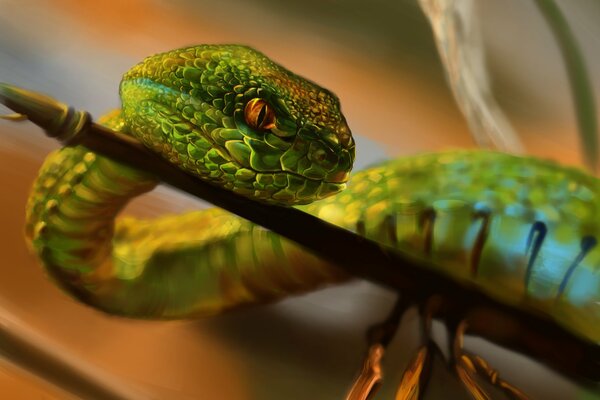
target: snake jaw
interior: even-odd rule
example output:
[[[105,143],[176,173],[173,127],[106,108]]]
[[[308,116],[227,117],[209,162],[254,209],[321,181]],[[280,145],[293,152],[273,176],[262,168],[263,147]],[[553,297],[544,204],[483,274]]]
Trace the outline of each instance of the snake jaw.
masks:
[[[209,180],[215,184],[253,199],[289,205],[302,204],[337,193],[344,188],[354,160],[354,143],[336,97],[327,90],[288,71],[254,50],[243,46],[227,45],[207,45],[176,50],[148,58],[126,73],[121,84],[121,94],[126,130],[152,149],[188,172]]]

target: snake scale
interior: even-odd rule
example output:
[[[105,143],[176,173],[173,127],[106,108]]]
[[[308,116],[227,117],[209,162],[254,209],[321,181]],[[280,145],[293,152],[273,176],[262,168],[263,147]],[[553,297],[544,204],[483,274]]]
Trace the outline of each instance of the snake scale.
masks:
[[[546,161],[488,151],[455,151],[400,158],[348,176],[353,165],[355,145],[337,99],[332,93],[286,70],[251,48],[235,45],[204,45],[175,50],[149,57],[125,74],[120,87],[122,108],[105,116],[101,122],[114,130],[130,135],[184,170],[240,194],[261,201],[301,207],[304,211],[384,244],[427,255],[442,272],[478,286],[504,303],[531,308],[546,314],[573,333],[600,344],[600,260],[598,211],[600,188],[598,180],[582,172]],[[32,189],[27,208],[26,237],[52,279],[78,300],[108,313],[139,318],[178,318],[214,314],[239,306],[270,301],[348,278],[337,268],[271,232],[216,208],[146,221],[115,217],[130,199],[154,188],[159,182],[147,173],[118,163],[76,145],[56,151],[47,158]]]

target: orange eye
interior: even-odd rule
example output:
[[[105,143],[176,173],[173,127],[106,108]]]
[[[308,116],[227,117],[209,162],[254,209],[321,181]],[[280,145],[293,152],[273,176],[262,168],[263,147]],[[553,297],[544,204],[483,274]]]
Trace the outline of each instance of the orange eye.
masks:
[[[265,100],[258,98],[254,98],[247,103],[244,112],[246,123],[251,127],[263,131],[271,129],[275,127],[275,114],[273,109]]]

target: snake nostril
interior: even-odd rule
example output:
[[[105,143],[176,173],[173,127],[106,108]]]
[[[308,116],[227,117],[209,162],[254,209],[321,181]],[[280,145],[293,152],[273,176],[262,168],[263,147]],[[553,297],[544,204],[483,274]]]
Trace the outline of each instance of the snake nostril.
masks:
[[[335,152],[327,147],[327,145],[319,144],[317,142],[313,142],[310,147],[308,156],[310,161],[322,168],[328,171],[332,170],[336,166],[338,162],[338,157]]]

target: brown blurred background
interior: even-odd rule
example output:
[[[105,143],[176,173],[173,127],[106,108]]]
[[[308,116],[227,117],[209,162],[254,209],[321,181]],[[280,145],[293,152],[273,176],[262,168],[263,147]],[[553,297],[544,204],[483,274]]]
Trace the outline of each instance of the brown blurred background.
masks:
[[[474,147],[466,125],[448,93],[427,22],[413,0],[293,0],[149,1],[0,0],[0,80],[46,93],[97,116],[118,105],[117,89],[121,74],[145,56],[178,47],[202,43],[241,43],[253,46],[280,63],[334,91],[340,97],[345,115],[358,140],[358,169],[378,159],[452,147]],[[0,265],[0,316],[16,318],[46,344],[71,357],[82,368],[93,368],[156,399],[341,399],[359,366],[364,349],[363,335],[367,325],[384,317],[394,298],[392,293],[365,282],[355,282],[275,304],[207,320],[172,322],[141,322],[104,316],[71,300],[49,283],[26,249],[22,235],[26,194],[45,155],[58,145],[44,138],[33,125],[2,122],[0,126],[0,248],[4,256]],[[480,0],[477,4],[496,95],[516,128],[529,153],[580,165],[573,113],[566,76],[556,45],[532,2]],[[505,377],[539,399],[567,399],[581,394],[578,388],[527,358],[487,346],[479,339],[467,343],[485,354]],[[559,1],[574,27],[593,73],[596,92],[600,92],[599,3],[593,0]],[[23,399],[65,398],[66,394],[7,363],[0,363],[0,398]],[[391,399],[403,367],[414,350],[416,313],[409,313],[397,339],[392,343],[386,365],[388,379],[378,398]],[[128,207],[130,213],[147,216],[201,207],[201,203],[163,187]]]

